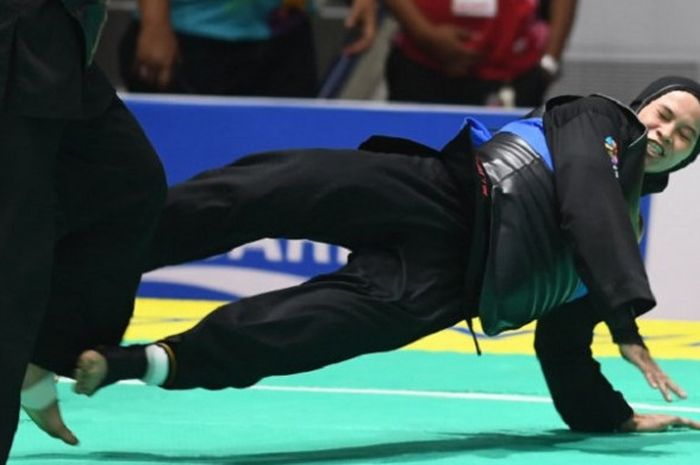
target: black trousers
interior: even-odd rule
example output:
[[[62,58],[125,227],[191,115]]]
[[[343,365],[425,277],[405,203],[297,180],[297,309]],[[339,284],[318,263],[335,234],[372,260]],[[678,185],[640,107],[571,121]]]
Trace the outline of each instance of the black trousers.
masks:
[[[264,237],[303,238],[345,246],[352,251],[348,263],[334,273],[318,276],[301,285],[235,301],[214,311],[191,330],[165,339],[176,355],[175,375],[168,387],[173,389],[247,387],[267,376],[305,372],[367,353],[394,349],[461,321],[467,314],[464,284],[468,250],[471,234],[471,197],[463,194],[465,186],[458,186],[441,158],[344,150],[323,150],[319,149],[266,153],[248,157],[220,169],[209,171],[171,189],[151,251],[150,268],[206,257]]]
[[[143,257],[165,196],[165,183],[161,165],[145,135],[121,101],[115,95],[112,104],[100,115],[92,118],[67,120],[26,117],[0,111],[0,315],[0,373],[0,464],[9,447],[17,422],[19,394],[24,372],[29,361],[61,374],[71,376],[79,352],[96,345],[119,343],[133,310],[133,298],[143,264]]]
[[[315,97],[318,91],[317,62],[312,28],[309,20],[304,20],[296,27],[287,32],[266,40],[228,41],[176,32],[181,60],[175,67],[171,84],[167,89],[159,89],[141,80],[135,68],[137,41],[141,25],[139,21],[133,21],[127,30],[119,47],[121,76],[131,92],[160,92],[194,94],[285,97]]]
[[[447,77],[439,72],[415,62],[404,55],[397,47],[393,47],[387,59],[385,67],[389,96],[389,100],[413,102],[472,105],[486,105],[489,95],[497,92],[506,82],[485,80],[472,77],[455,78]],[[541,105],[550,82],[538,66],[518,76],[511,84],[515,92],[515,105],[519,107],[533,107]]]

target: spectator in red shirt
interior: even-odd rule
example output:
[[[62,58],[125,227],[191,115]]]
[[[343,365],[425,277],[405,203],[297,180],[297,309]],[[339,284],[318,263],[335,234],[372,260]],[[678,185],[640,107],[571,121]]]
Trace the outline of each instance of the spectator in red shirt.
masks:
[[[387,0],[386,4],[395,15],[401,27],[386,63],[386,71],[390,100],[399,101],[509,106],[536,106],[542,103],[547,88],[558,75],[560,59],[574,20],[577,0],[560,0],[543,3],[537,0]]]

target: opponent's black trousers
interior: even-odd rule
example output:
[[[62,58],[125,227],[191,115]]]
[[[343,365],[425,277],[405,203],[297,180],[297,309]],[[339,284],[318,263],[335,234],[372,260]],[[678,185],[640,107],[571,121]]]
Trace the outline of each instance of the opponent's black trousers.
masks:
[[[319,149],[267,153],[247,157],[225,167],[209,171],[171,189],[151,251],[150,269],[206,257],[261,238],[303,238],[344,246],[352,251],[348,263],[336,272],[318,276],[298,286],[245,298],[218,308],[192,329],[164,340],[174,351],[176,362],[174,375],[165,387],[173,389],[247,387],[267,376],[289,374],[312,370],[362,354],[395,349],[463,320],[470,309],[464,285],[473,223],[474,184],[458,182],[441,157],[377,153],[353,150],[323,150]],[[472,172],[463,177],[473,179]]]
[[[3,369],[3,381],[0,385],[1,429],[4,437],[9,438],[16,427],[19,387],[29,361],[66,376],[71,376],[78,356],[83,350],[98,345],[119,343],[133,311],[133,300],[143,264],[143,258],[165,195],[164,175],[159,160],[139,126],[116,95],[112,104],[101,116],[89,119],[65,120],[22,117],[0,112],[0,158],[3,168],[0,178],[0,312],[3,322],[0,331],[0,359]]]

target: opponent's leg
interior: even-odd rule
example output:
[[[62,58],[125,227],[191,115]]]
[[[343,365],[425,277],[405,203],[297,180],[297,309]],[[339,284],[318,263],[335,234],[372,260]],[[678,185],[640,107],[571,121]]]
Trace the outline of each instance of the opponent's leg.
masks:
[[[2,378],[0,385],[0,463],[4,463],[17,425],[21,385],[49,297],[54,235],[54,182],[55,156],[63,125],[62,121],[23,117],[0,111],[0,211],[0,321],[0,371]]]
[[[73,121],[66,129],[59,156],[57,189],[59,214],[56,225],[58,229],[49,309],[43,323],[32,361],[38,365],[65,376],[72,376],[77,356],[86,349],[98,345],[119,343],[132,314],[135,291],[139,281],[143,258],[165,195],[164,175],[156,155],[141,129],[121,101],[115,98],[112,106],[102,115],[94,119]]]

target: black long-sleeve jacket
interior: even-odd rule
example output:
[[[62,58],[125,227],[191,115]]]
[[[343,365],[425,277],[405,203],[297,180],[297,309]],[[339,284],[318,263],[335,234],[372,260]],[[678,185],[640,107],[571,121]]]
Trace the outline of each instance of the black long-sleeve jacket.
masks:
[[[614,431],[634,413],[621,393],[617,392],[603,375],[591,352],[593,329],[601,321],[606,321],[616,342],[641,342],[634,317],[650,308],[654,301],[634,296],[650,295],[633,228],[637,220],[643,170],[643,159],[646,142],[644,128],[636,121],[616,108],[595,98],[587,98],[548,108],[544,115],[547,137],[558,173],[557,185],[562,211],[562,225],[571,236],[579,257],[577,269],[586,283],[593,287],[589,296],[563,305],[538,320],[535,339],[535,349],[556,409],[571,429],[581,431]],[[604,140],[611,136],[619,148],[617,165],[611,170],[610,146],[606,147]],[[583,222],[589,227],[576,228]]]
[[[646,150],[646,129],[633,112],[622,105],[604,97],[592,96],[562,103],[555,100],[549,103],[543,117],[548,145],[553,156],[556,189],[561,213],[561,226],[573,246],[577,272],[589,289],[591,297],[605,312],[603,316],[616,340],[624,336],[632,325],[635,317],[651,309],[655,304],[638,245],[639,209],[644,171],[644,158]]]
[[[644,344],[635,323],[627,313],[611,312],[592,296],[568,303],[541,318],[536,326],[535,349],[556,407],[561,416],[572,429],[584,431],[613,431],[632,415],[632,410],[620,393],[616,392],[602,374],[598,363],[593,359],[590,347],[594,326],[604,318],[610,327],[615,342]],[[678,90],[690,93],[700,101],[700,84],[684,77],[666,76],[649,84],[632,103],[633,108],[638,111],[650,102],[666,93]],[[696,140],[695,145],[688,158],[665,172],[645,175],[642,187],[644,194],[661,192],[666,187],[670,173],[682,169],[695,161],[700,153],[700,140]],[[569,108],[562,106],[549,113],[551,127],[562,145],[579,140],[573,131],[559,132],[559,128],[564,126],[582,110],[587,111],[586,106]],[[620,177],[623,183],[633,183],[640,170],[633,165],[626,166]],[[597,198],[590,188],[586,193],[584,186],[571,188]],[[620,128],[622,135],[626,134],[628,125],[624,124]],[[632,130],[627,137],[633,139],[638,131]],[[626,196],[628,204],[638,198]],[[586,201],[580,199],[579,206],[585,206]],[[588,187],[597,190],[599,185],[595,184]],[[632,305],[636,313],[641,309],[637,306]],[[619,318],[611,320],[611,314]],[[620,163],[627,163],[626,157]]]

